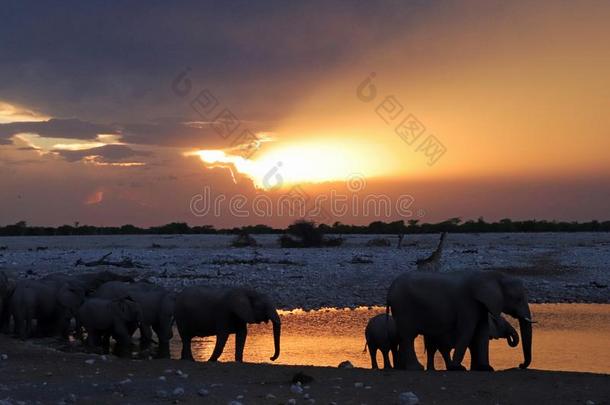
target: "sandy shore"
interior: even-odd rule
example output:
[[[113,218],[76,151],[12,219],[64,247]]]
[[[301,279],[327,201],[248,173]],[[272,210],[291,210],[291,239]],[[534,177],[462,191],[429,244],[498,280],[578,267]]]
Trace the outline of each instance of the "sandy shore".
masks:
[[[293,398],[299,403],[308,403],[313,398],[317,404],[399,404],[399,394],[412,391],[423,404],[442,403],[465,404],[522,404],[526,403],[563,404],[607,403],[610,396],[610,376],[600,374],[511,370],[492,373],[470,372],[414,372],[291,366],[277,366],[265,364],[207,363],[195,363],[176,360],[124,360],[109,356],[104,360],[101,356],[75,353],[66,353],[0,336],[1,353],[8,353],[8,358],[0,361],[0,400],[30,403],[114,403],[121,404],[168,403],[198,403],[225,404],[235,401],[245,404],[282,404]],[[303,393],[294,393],[291,389],[291,380],[300,371],[315,379],[303,385]]]

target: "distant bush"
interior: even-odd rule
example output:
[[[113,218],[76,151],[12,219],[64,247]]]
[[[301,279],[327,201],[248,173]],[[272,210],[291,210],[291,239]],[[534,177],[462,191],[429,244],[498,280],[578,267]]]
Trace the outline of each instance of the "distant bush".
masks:
[[[371,247],[387,247],[391,246],[391,243],[389,239],[383,238],[376,238],[369,240],[366,244],[366,246]]]
[[[340,246],[343,242],[343,238],[338,237],[330,238],[325,238],[322,230],[313,221],[299,220],[292,224],[287,229],[287,233],[282,235],[279,239],[280,246],[286,248],[297,248],[320,247],[333,247]]]
[[[241,233],[238,235],[232,240],[231,245],[233,247],[239,248],[244,247],[254,247],[258,246],[258,244],[254,238],[248,234],[246,233]]]

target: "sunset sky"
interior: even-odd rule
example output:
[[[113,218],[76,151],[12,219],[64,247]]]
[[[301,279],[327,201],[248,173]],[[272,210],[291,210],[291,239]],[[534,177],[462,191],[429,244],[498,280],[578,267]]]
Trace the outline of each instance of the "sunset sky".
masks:
[[[392,211],[390,215],[372,215],[352,206],[347,214],[315,218],[320,222],[368,223],[374,220],[416,219],[428,223],[453,217],[575,220],[608,219],[610,203],[610,39],[610,2],[399,1],[357,2],[140,1],[126,4],[97,1],[36,2],[7,0],[0,9],[0,225],[25,220],[30,224],[154,225],[174,221],[221,226],[256,224],[284,225],[295,220],[278,214],[234,216],[223,209],[220,215],[194,215],[193,199],[209,190],[211,197],[243,195],[249,208],[257,195],[274,201],[297,187],[311,197],[335,192],[347,195],[351,205],[368,195],[386,195],[395,207],[402,195],[411,197],[410,217]]]

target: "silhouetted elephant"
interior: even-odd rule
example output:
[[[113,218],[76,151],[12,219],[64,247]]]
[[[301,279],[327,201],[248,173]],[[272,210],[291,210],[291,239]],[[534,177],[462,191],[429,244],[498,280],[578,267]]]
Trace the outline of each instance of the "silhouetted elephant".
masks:
[[[119,356],[130,356],[132,340],[130,331],[138,327],[142,319],[142,313],[138,304],[129,297],[113,300],[94,298],[87,299],[79,309],[77,313],[77,323],[83,327],[87,333],[87,345],[91,348],[102,347],[103,353],[109,353],[110,337],[114,338],[116,342],[114,353]]]
[[[97,298],[114,299],[129,297],[139,304],[142,311],[142,321],[140,325],[140,350],[145,350],[149,348],[152,342],[152,336],[151,327],[157,336],[159,343],[159,349],[157,353],[158,358],[170,358],[169,343],[173,335],[172,327],[174,319],[175,294],[167,290],[161,286],[145,282],[129,283],[117,281],[112,281],[103,284],[92,296]]]
[[[414,349],[414,339],[420,334],[427,336],[455,336],[455,349],[448,370],[465,370],[461,363],[468,347],[473,358],[472,370],[494,370],[489,364],[489,332],[488,313],[498,320],[501,313],[505,313],[519,320],[524,361],[519,367],[527,368],[531,362],[532,334],[531,315],[523,283],[517,278],[495,271],[479,271],[462,273],[430,274],[415,272],[403,274],[393,281],[388,292],[387,304],[396,322],[399,338],[399,368],[419,370],[424,369],[418,361]]]
[[[451,365],[450,351],[454,348],[455,344],[454,336],[435,337],[431,336],[424,336],[424,344],[427,356],[427,370],[435,370],[434,361],[434,357],[437,350],[440,351],[447,368]],[[496,320],[490,315],[488,320],[489,326],[489,339],[496,339],[505,338],[510,347],[516,347],[519,343],[519,336],[517,332],[507,320],[501,316]],[[471,369],[476,360],[471,357]]]
[[[392,363],[390,362],[389,353],[392,352],[392,361],[395,366],[398,359],[398,344],[399,340],[394,319],[390,315],[384,314],[379,314],[369,320],[365,330],[366,346],[369,352],[371,360],[371,368],[378,369],[376,356],[377,350],[382,352],[384,363],[384,369],[388,369],[392,368]]]
[[[181,359],[186,360],[193,360],[191,349],[191,341],[193,337],[216,336],[216,344],[209,361],[216,361],[221,355],[229,335],[236,334],[235,353],[235,361],[243,362],[243,352],[247,335],[247,324],[272,321],[275,352],[271,358],[272,362],[279,357],[280,347],[281,321],[274,305],[267,296],[252,290],[244,288],[219,288],[196,286],[185,289],[176,297],[175,316],[177,327],[182,340],[182,350]]]

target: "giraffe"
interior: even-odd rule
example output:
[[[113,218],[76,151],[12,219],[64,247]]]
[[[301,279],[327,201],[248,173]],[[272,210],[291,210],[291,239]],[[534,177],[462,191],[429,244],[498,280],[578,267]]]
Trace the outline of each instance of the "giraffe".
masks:
[[[436,249],[429,257],[422,259],[416,260],[417,270],[433,272],[439,272],[441,269],[441,259],[443,247],[445,239],[447,232],[443,232],[440,237],[438,245]]]

